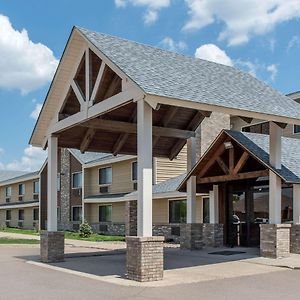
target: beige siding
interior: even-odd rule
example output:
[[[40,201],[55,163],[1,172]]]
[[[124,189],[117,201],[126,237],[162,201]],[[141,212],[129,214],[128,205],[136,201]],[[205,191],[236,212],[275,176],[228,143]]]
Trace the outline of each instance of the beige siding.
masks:
[[[95,223],[99,223],[99,206],[104,205],[112,205],[112,223],[125,223],[125,202],[116,202],[118,203],[113,203],[89,204],[85,204],[85,213],[87,221],[92,224]]]
[[[109,185],[109,193],[125,193],[133,191],[133,183],[131,179],[131,163],[136,160],[135,159],[119,162],[108,165],[104,165],[100,167],[112,167],[112,184]],[[96,195],[100,194],[99,191],[100,186],[99,185],[99,167],[94,167],[85,170],[85,196],[92,195]]]
[[[187,162],[187,147],[185,146],[181,151],[177,157],[173,160],[172,161],[166,158],[157,158],[156,161],[156,183],[160,183],[161,182],[180,175],[186,172]]]

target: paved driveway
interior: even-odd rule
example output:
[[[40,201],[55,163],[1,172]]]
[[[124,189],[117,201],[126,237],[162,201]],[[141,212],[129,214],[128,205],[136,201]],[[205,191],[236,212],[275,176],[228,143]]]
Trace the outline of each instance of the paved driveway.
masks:
[[[207,258],[203,257],[196,252],[190,252],[190,257],[186,259],[183,251],[176,255],[176,249],[167,250],[165,280],[159,283],[145,284],[139,284],[118,277],[121,269],[124,265],[124,254],[114,252],[99,256],[84,256],[78,257],[74,256],[66,259],[64,263],[52,265],[41,265],[35,261],[38,257],[39,249],[37,245],[20,246],[0,245],[0,299],[42,299],[71,300],[81,299],[178,299],[299,299],[300,287],[299,283],[300,277],[300,271],[262,265],[230,258],[226,261],[215,263],[209,259],[215,260],[222,259],[212,255]]]

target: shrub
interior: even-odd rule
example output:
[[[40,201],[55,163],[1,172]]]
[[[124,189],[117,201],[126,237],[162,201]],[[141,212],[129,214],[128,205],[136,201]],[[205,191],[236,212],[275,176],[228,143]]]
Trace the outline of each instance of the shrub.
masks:
[[[92,229],[91,227],[86,220],[82,223],[81,224],[79,229],[79,233],[80,237],[87,238],[91,236],[93,232],[92,233]]]

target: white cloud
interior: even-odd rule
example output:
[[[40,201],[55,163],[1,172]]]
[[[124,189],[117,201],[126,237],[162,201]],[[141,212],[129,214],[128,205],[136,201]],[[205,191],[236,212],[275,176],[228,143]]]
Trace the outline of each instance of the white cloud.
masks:
[[[204,44],[196,49],[195,56],[197,58],[198,58],[214,62],[219,63],[224,65],[233,66],[233,62],[229,56],[227,55],[225,51],[221,49],[217,46],[213,44]]]
[[[47,155],[46,151],[45,151],[40,148],[34,147],[30,145],[26,149],[25,147],[23,155],[19,160],[15,160],[7,164],[1,163],[0,161],[0,169],[6,170],[27,171],[34,171],[39,170],[45,160]]]
[[[217,22],[224,25],[219,35],[219,40],[226,40],[229,45],[236,45],[248,42],[252,36],[265,34],[273,30],[276,25],[300,17],[300,0],[242,0],[238,1],[234,0],[185,0],[188,7],[188,13],[190,17],[182,29],[187,30],[197,30]]]
[[[287,49],[288,50],[289,50],[294,47],[298,47],[300,44],[300,37],[295,35],[295,36],[292,37],[288,44]]]
[[[266,69],[270,74],[271,80],[274,81],[277,75],[278,71],[277,65],[273,64],[269,65],[266,68]]]
[[[181,41],[176,42],[170,37],[165,37],[160,43],[161,46],[166,49],[170,51],[177,52],[187,49],[187,44],[185,42]]]
[[[9,89],[19,89],[23,94],[38,89],[46,83],[50,81],[58,64],[58,60],[54,56],[52,51],[44,45],[40,43],[34,43],[29,39],[28,32],[24,29],[21,31],[15,30],[12,26],[8,17],[0,14],[0,88]]]
[[[171,3],[171,0],[115,0],[115,4],[117,8],[123,8],[130,4],[134,6],[142,7],[146,7],[146,11],[143,17],[145,25],[146,24],[151,24],[155,22],[158,18],[158,13],[161,9],[169,7]]]
[[[34,110],[31,112],[30,117],[36,120],[38,119],[40,112],[42,108],[42,104],[38,103],[37,103]]]

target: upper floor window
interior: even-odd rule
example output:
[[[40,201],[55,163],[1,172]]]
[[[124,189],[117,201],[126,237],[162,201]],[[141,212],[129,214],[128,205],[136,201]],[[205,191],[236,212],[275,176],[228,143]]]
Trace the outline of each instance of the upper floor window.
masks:
[[[131,173],[132,181],[137,181],[137,162],[135,161],[136,162],[132,162],[132,168]]]
[[[169,202],[169,223],[186,223],[186,200],[173,200]]]
[[[34,181],[33,184],[33,194],[39,194],[39,181]]]
[[[19,184],[19,194],[20,196],[25,195],[25,184]]]
[[[300,133],[300,125],[294,125],[294,133]]]
[[[99,169],[99,185],[111,184],[112,182],[112,168],[110,167],[105,167],[107,168],[103,168]]]
[[[74,189],[78,189],[82,188],[82,172],[76,172],[78,173],[73,173],[72,176],[72,188]]]
[[[269,134],[269,122],[260,122],[262,123],[258,123],[247,126],[244,126],[242,129],[243,132],[257,133],[260,134]]]
[[[5,194],[6,198],[7,198],[11,197],[12,191],[11,186],[9,186],[5,188]]]

